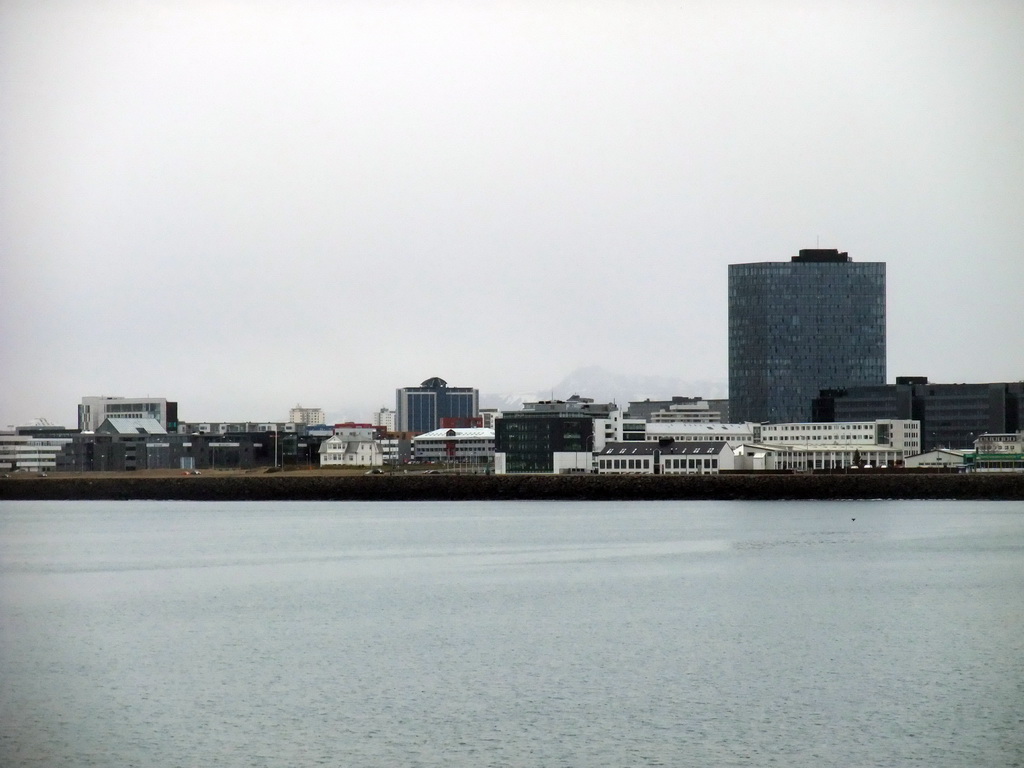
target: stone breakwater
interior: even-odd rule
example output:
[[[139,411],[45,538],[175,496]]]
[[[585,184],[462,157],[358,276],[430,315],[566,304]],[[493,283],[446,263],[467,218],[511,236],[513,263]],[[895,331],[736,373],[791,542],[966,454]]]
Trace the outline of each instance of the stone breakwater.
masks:
[[[139,500],[262,501],[291,500],[332,501],[591,500],[673,500],[892,499],[1024,500],[1024,475],[926,474],[765,475],[643,476],[459,476],[443,475],[303,476],[284,473],[252,476],[124,477],[117,478],[80,476],[43,479],[0,479],[0,500]]]

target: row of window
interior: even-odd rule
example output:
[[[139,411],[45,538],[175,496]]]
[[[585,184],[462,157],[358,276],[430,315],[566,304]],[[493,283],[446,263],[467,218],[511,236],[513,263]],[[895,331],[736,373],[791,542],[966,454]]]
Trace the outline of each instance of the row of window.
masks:
[[[982,471],[998,469],[1024,471],[1024,461],[991,461],[983,460],[977,463],[977,468]]]
[[[718,469],[718,458],[695,458],[681,459],[670,458],[665,460],[664,465],[666,469]]]
[[[126,404],[109,404],[105,406],[106,413],[128,414],[134,416],[139,412],[158,413],[161,409],[160,403],[130,403]]]
[[[784,437],[777,435],[764,435],[764,442],[809,442],[813,441],[830,442],[862,442],[866,443],[874,441],[874,433],[866,434],[820,435],[788,435]]]
[[[663,465],[664,469],[718,469],[718,458],[669,458],[664,460]],[[598,465],[602,469],[623,469],[650,470],[652,458],[621,459],[601,458]]]
[[[490,440],[456,441],[424,441],[414,440],[412,444],[415,450],[429,450],[470,449],[474,450],[489,449],[493,450],[494,446],[494,441]]]
[[[599,459],[599,467],[602,469],[651,469],[651,458],[639,458],[637,459]]]
[[[722,442],[726,440],[728,436],[722,435],[682,434],[661,434],[656,432],[647,435],[646,440],[650,442],[656,441],[663,437],[670,437],[687,442],[696,442],[705,441]],[[740,438],[745,439],[752,439],[752,432],[744,432],[739,434],[734,433],[730,436],[734,439]]]

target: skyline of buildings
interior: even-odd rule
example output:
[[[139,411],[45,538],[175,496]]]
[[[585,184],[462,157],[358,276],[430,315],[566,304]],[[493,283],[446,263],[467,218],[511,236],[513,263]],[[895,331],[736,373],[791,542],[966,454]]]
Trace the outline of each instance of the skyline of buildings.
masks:
[[[671,400],[630,401],[630,405],[653,420],[779,423],[881,418],[916,418],[924,424],[923,447],[961,444],[977,435],[983,425],[992,431],[1017,429],[1022,422],[1019,388],[1011,384],[978,384],[969,392],[964,385],[929,385],[928,397],[917,391],[911,407],[906,382],[920,386],[925,377],[899,377],[896,385],[886,385],[886,270],[883,262],[857,263],[838,249],[802,249],[788,261],[729,264],[728,271],[728,319],[729,399],[705,401],[700,397],[671,396]],[[450,386],[436,375],[417,386],[396,388],[394,412],[385,407],[373,413],[368,422],[395,433],[424,433],[443,427],[483,426],[478,388]],[[95,431],[106,418],[155,418],[170,433],[178,428],[178,403],[160,398],[83,397],[79,409],[79,430]],[[289,411],[288,424],[309,425],[326,423],[325,409],[296,406]],[[217,428],[236,432],[242,424],[222,422]],[[582,397],[574,405],[589,410],[593,401]],[[543,409],[543,400],[529,405],[532,410]]]
[[[7,471],[128,471],[150,469],[217,470],[288,466],[295,468],[403,465],[408,462],[456,464],[456,471],[551,474],[620,472],[685,473],[717,473],[721,471],[834,471],[848,468],[935,467],[973,471],[983,459],[985,471],[1024,471],[1024,458],[1017,449],[1024,434],[1007,420],[972,425],[971,439],[958,448],[930,452],[922,444],[927,422],[894,418],[776,424],[715,422],[695,398],[672,398],[677,410],[651,410],[665,403],[646,401],[637,402],[639,417],[616,405],[576,396],[567,400],[526,402],[521,410],[495,414],[494,428],[443,428],[426,433],[392,433],[369,424],[306,425],[290,423],[180,423],[177,433],[168,433],[154,417],[108,416],[94,433],[52,426],[23,428],[12,434],[0,434],[0,469]],[[978,385],[939,385],[923,394],[936,398],[928,407],[945,412],[977,412]],[[988,390],[995,417],[1019,418],[1023,384],[979,385]],[[704,443],[726,443],[736,458],[700,460]],[[1003,401],[991,398],[1002,390]]]

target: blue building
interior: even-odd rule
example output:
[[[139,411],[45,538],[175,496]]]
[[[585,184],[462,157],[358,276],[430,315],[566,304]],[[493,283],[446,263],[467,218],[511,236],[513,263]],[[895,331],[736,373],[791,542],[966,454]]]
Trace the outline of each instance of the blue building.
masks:
[[[471,420],[479,416],[479,394],[477,389],[466,387],[448,387],[447,382],[436,376],[425,381],[418,387],[399,388],[396,392],[396,431],[423,433],[435,430],[442,426],[442,419]]]
[[[811,419],[812,402],[822,390],[886,384],[886,275],[884,263],[854,263],[846,253],[833,249],[803,249],[788,262],[734,264],[728,267],[728,324],[730,419],[735,422],[805,422]]]

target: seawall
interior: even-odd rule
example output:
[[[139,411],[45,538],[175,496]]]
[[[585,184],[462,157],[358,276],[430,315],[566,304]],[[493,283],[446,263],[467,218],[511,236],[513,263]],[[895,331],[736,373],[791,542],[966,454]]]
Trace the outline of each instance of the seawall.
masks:
[[[83,475],[56,478],[0,479],[0,500],[177,500],[206,501],[347,500],[376,501],[517,500],[667,500],[898,499],[1024,500],[1024,474],[863,474],[824,475],[584,476],[475,476],[429,475],[311,476],[283,473],[248,476],[94,477]]]

